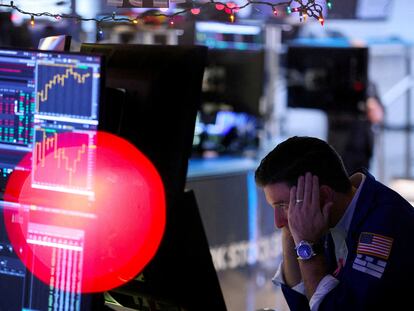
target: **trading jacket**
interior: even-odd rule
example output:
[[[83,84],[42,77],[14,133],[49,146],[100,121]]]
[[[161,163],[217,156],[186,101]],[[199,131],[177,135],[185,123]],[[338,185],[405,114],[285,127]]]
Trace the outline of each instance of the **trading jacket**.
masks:
[[[362,187],[346,240],[348,251],[347,261],[337,276],[340,283],[324,297],[318,311],[332,310],[336,311],[405,310],[414,310],[413,302],[414,294],[414,208],[397,193],[379,182],[365,170],[361,172],[366,175],[366,179]],[[301,310],[309,310],[309,303],[305,296],[293,290],[286,285],[282,285],[282,290],[289,306],[292,311]],[[325,249],[326,256],[333,250]],[[329,243],[325,243],[325,248],[330,248]]]

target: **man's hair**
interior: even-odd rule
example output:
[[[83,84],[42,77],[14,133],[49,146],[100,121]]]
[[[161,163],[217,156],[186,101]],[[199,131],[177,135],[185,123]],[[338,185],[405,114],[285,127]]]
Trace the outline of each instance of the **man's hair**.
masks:
[[[329,144],[322,140],[311,137],[300,137],[296,136],[290,138],[276,146],[261,162],[255,173],[255,179],[257,184],[261,187],[280,182],[285,182],[291,187],[297,185],[298,177],[304,175],[307,171],[319,177],[319,185],[329,185],[334,191],[345,193],[351,189],[351,184],[349,180],[348,175],[341,158],[338,154]]]

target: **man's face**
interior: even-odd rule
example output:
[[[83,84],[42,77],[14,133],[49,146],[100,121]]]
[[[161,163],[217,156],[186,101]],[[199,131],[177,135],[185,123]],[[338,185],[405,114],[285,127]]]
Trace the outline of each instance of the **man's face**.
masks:
[[[290,194],[290,189],[286,183],[282,182],[267,185],[263,188],[267,202],[273,207],[274,211],[274,219],[276,227],[280,229],[288,225],[288,221],[287,214],[289,204]]]

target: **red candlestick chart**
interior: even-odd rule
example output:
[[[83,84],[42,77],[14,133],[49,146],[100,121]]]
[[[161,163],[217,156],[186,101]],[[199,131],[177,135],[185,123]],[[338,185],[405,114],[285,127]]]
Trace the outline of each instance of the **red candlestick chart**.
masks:
[[[56,130],[52,129],[44,129],[42,128],[35,131],[36,140],[33,151],[33,160],[32,183],[34,187],[60,191],[77,193],[82,194],[91,194],[93,183],[93,175],[95,152],[96,147],[95,142],[95,133],[90,131],[86,132],[68,132],[60,133]]]

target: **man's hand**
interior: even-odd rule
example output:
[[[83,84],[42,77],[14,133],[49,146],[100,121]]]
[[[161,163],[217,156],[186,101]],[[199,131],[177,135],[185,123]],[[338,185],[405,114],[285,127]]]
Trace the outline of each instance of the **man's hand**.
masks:
[[[297,187],[292,187],[290,191],[290,199],[288,213],[289,228],[296,245],[302,240],[306,240],[312,242],[317,242],[329,229],[329,224],[330,212],[333,202],[328,202],[321,207],[319,195],[320,190],[318,177],[308,172],[305,176],[299,176]]]
[[[373,124],[375,124],[382,123],[384,119],[384,109],[375,97],[370,97],[367,99],[366,106],[366,114],[369,121]]]

